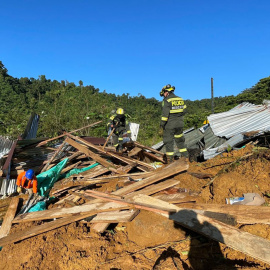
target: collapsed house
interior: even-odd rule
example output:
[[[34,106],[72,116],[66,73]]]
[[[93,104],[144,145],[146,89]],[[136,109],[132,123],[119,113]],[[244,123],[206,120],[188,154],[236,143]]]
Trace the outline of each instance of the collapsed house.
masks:
[[[100,138],[84,137],[73,135],[78,129],[50,139],[36,138],[19,139],[13,143],[5,159],[2,171],[4,177],[1,192],[3,199],[10,195],[12,199],[9,204],[0,214],[0,218],[4,217],[0,232],[0,245],[5,251],[5,246],[20,242],[77,221],[83,221],[90,224],[92,230],[102,233],[113,223],[130,222],[135,219],[142,210],[156,213],[171,220],[182,226],[228,246],[270,265],[270,241],[261,237],[240,230],[232,225],[226,224],[220,221],[220,213],[211,212],[210,216],[208,211],[179,206],[174,204],[196,202],[198,194],[177,187],[181,181],[172,178],[187,173],[193,177],[207,179],[213,181],[216,177],[198,172],[188,172],[189,164],[186,160],[180,159],[168,165],[164,162],[164,153],[152,147],[144,146],[138,142],[126,143],[124,154],[117,153],[111,146],[105,146],[105,139]],[[241,104],[229,112],[213,115],[208,118],[209,124],[199,129],[186,131],[185,135],[187,143],[189,149],[198,149],[199,156],[203,153],[205,159],[209,159],[207,151],[211,151],[210,159],[227,150],[229,146],[233,148],[266,136],[269,129],[263,120],[269,111],[267,106],[257,106],[249,104]],[[33,167],[38,177],[40,199],[16,194],[15,184],[11,182],[19,172]],[[233,213],[238,223],[255,223],[270,224],[269,218],[264,217],[269,212],[269,208],[261,206],[254,209],[250,208],[250,213],[248,217],[234,210],[231,205],[224,209],[225,215]],[[9,234],[12,224],[20,224],[33,221],[45,222],[25,230]],[[246,120],[253,119],[251,125],[244,125],[244,116]],[[173,189],[173,193],[160,193],[169,189]],[[101,122],[96,122],[86,127],[92,127]],[[30,130],[37,125],[28,124]],[[233,127],[233,122],[238,124],[239,128]],[[263,126],[257,125],[261,118]],[[232,138],[237,143],[232,143]],[[219,125],[219,121],[224,121]],[[48,145],[53,142],[52,146]]]

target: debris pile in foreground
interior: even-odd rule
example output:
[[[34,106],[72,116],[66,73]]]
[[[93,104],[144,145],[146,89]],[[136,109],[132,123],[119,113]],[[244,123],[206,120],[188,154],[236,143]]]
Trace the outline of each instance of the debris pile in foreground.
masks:
[[[60,173],[59,179],[50,190],[46,200],[48,205],[46,210],[16,215],[27,201],[27,195],[13,196],[0,201],[0,212],[5,214],[0,231],[0,244],[3,248],[0,253],[1,269],[30,269],[34,268],[45,269],[191,269],[264,269],[270,266],[270,210],[269,205],[270,188],[269,179],[270,171],[269,166],[270,154],[269,150],[258,150],[251,144],[242,149],[224,154],[202,163],[190,162],[182,158],[170,164],[164,164],[163,153],[135,142],[127,145],[124,153],[119,154],[108,147],[104,149],[90,139],[82,138],[66,133],[64,142],[49,157],[46,161],[41,161],[40,172],[52,170],[62,159],[67,163]],[[246,193],[256,193],[266,201],[260,206],[240,205],[225,205],[226,198],[242,196]],[[47,148],[42,144],[38,148]],[[36,144],[29,148],[36,149]]]

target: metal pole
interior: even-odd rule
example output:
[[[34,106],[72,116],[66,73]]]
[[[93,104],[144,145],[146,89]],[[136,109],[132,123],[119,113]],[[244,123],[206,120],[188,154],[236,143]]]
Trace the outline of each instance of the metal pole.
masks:
[[[211,78],[211,97],[212,105],[211,103],[212,114],[214,114],[214,97],[213,82],[213,78]]]

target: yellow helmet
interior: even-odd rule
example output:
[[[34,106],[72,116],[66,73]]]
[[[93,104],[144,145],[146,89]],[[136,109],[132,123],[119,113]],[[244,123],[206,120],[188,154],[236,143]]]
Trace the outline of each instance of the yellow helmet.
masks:
[[[124,115],[124,109],[122,108],[118,108],[116,112],[117,115]]]
[[[163,96],[166,91],[170,92],[175,90],[175,87],[170,85],[171,84],[166,84],[168,85],[164,86],[160,92],[160,96]]]

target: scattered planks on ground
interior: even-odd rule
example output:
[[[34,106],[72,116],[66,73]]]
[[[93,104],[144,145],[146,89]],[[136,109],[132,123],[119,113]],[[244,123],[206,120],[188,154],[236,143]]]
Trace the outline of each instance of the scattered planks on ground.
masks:
[[[200,212],[205,214],[203,215],[211,215],[214,213],[221,213],[228,214],[234,217],[235,218],[237,223],[242,224],[255,224],[259,223],[264,224],[270,224],[270,208],[266,206],[258,206],[236,205],[228,205],[206,204],[201,204],[195,203],[197,204],[185,204],[180,207],[182,207],[188,208],[186,209],[191,209],[199,213]]]
[[[270,265],[270,241],[265,239],[240,230],[232,226],[228,225],[216,220],[202,215],[195,212],[194,210],[183,208],[178,207],[174,205],[155,198],[144,195],[138,195],[134,200],[134,202],[141,203],[145,203],[150,204],[161,207],[169,207],[173,208],[178,212],[171,214],[162,214],[170,219],[183,226],[194,231],[204,235],[212,239],[225,244],[230,247],[241,252],[266,263]]]
[[[12,234],[9,235],[0,239],[0,246],[5,246],[5,245],[13,243],[29,238],[45,232],[53,230],[63,226],[83,219],[88,217],[93,216],[101,212],[105,212],[114,211],[117,209],[111,208],[109,209],[101,209],[97,210],[97,209],[81,214],[73,214],[73,215],[58,219],[57,220],[42,224],[20,232]]]

